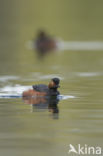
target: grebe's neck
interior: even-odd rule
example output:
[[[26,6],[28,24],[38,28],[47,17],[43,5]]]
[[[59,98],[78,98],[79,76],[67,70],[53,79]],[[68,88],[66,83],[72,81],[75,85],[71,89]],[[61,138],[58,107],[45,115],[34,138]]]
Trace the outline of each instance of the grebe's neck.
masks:
[[[49,95],[51,95],[55,96],[59,95],[59,91],[57,89],[59,88],[55,87],[51,87],[53,88],[49,88]]]

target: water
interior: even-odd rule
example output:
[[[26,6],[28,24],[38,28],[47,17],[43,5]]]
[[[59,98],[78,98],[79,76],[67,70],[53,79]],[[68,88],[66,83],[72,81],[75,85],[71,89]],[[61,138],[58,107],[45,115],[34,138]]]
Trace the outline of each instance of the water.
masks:
[[[103,51],[97,48],[96,50],[91,47],[91,43],[103,43],[103,22],[102,17],[103,11],[102,7],[103,3],[101,0],[98,2],[95,0],[88,1],[76,0],[72,1],[68,0],[63,1],[59,0],[49,2],[48,0],[43,1],[39,0],[37,1],[29,0],[31,1],[23,0],[19,1],[15,0],[9,0],[9,2],[1,1],[3,5],[0,5],[0,34],[0,102],[0,156],[7,156],[5,155],[15,156],[31,155],[46,156],[50,155],[68,156],[69,144],[77,146],[77,144],[95,146],[101,146],[103,149],[103,143],[102,139],[103,135],[103,98],[102,94],[103,90]],[[60,91],[63,99],[59,101],[58,105],[59,111],[58,117],[54,116],[49,110],[48,108],[40,109],[34,107],[30,104],[25,103],[21,97],[18,98],[14,96],[21,96],[23,91],[30,88],[34,84],[39,84],[41,83],[46,84],[54,77],[59,77],[61,80],[61,84]],[[68,42],[69,43],[89,43],[88,47],[82,50],[75,47],[73,51],[67,48],[66,49],[49,55],[42,60],[38,60],[34,51],[27,48],[25,44],[36,36],[36,33],[39,28],[43,28],[56,37]],[[14,98],[5,98],[1,96],[8,96],[13,94]]]

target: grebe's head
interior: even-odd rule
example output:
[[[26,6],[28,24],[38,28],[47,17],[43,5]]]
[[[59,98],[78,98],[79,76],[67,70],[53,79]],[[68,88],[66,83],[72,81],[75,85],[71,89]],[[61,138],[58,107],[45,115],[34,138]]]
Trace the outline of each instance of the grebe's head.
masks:
[[[60,80],[59,78],[55,78],[51,79],[51,80],[48,86],[51,90],[51,88],[57,88],[61,86],[59,86]]]

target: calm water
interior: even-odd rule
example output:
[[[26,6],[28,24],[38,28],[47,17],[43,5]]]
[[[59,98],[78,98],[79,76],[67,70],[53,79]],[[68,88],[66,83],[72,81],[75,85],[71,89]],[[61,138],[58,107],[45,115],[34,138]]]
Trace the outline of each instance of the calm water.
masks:
[[[21,95],[22,91],[28,88],[34,84],[38,84],[43,83],[47,84],[50,79],[57,76],[61,79],[61,88],[59,89],[62,95],[70,97],[59,101],[58,105],[59,109],[59,113],[58,118],[55,118],[52,113],[47,110],[49,109],[40,109],[34,108],[30,105],[25,103],[21,98],[0,98],[0,156],[28,156],[32,156],[36,155],[41,156],[58,156],[68,156],[69,144],[77,146],[77,144],[103,147],[103,92],[103,51],[88,51],[84,50],[80,51],[78,49],[73,51],[67,50],[51,54],[42,60],[37,59],[34,51],[27,49],[26,44],[28,41],[35,37],[36,33],[39,28],[43,28],[56,37],[59,37],[67,41],[103,41],[103,1],[99,0],[100,1],[93,0],[89,1],[75,0],[71,2],[70,0],[59,0],[48,2],[47,0],[43,1],[39,0],[23,0],[19,1],[15,0],[9,0],[9,2],[1,1],[0,10],[0,95],[4,94]]]

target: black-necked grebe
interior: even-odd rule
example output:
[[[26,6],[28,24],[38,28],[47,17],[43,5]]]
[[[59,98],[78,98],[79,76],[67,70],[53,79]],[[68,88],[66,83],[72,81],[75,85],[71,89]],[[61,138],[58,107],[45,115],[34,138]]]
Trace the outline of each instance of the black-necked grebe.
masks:
[[[46,33],[45,31],[39,31],[39,34],[38,32],[37,37],[35,41],[35,46],[39,56],[43,56],[47,53],[51,51],[56,49],[56,43],[54,39],[47,34]]]
[[[22,95],[23,95],[23,97],[39,96],[58,96],[60,94],[58,90],[58,89],[60,86],[59,87],[60,79],[59,78],[55,78],[51,79],[51,80],[48,85],[41,84],[37,85],[33,85],[32,87],[34,88],[27,91],[24,91]]]

